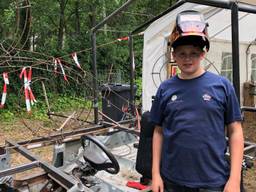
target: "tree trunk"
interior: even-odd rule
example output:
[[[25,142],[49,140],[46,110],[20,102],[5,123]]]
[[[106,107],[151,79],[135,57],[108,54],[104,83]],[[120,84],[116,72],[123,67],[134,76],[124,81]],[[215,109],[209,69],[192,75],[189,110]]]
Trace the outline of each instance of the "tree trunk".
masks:
[[[67,0],[59,0],[60,9],[59,12],[59,21],[58,36],[57,49],[58,51],[62,49],[63,47],[64,36],[65,20],[65,6],[67,2],[65,1]]]
[[[96,24],[95,11],[96,11],[95,7],[94,2],[91,2],[89,6],[90,8],[89,20],[90,24],[90,28],[94,27]]]
[[[75,19],[76,17],[75,21],[75,25],[76,35],[79,36],[81,32],[80,25],[81,27],[80,23],[80,19],[79,8],[80,5],[79,0],[77,0],[75,3]]]
[[[103,18],[106,18],[107,15],[106,10],[106,4],[105,0],[103,0]],[[107,35],[107,24],[104,24],[104,34]]]
[[[30,48],[30,35],[31,17],[31,9],[30,5],[29,0],[25,0],[24,2],[23,0],[22,7],[24,8],[20,8],[17,13],[17,18],[16,18],[18,23],[19,23],[20,41],[21,48],[26,49],[24,50],[29,50]]]

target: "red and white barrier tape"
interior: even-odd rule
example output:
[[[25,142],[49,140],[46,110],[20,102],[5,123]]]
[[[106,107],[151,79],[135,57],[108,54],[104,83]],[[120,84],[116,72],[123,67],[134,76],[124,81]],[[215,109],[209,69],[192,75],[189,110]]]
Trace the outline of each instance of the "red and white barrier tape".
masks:
[[[77,67],[81,69],[81,66],[78,60],[77,53],[75,52],[71,54],[71,55],[77,66]]]
[[[29,69],[28,74],[26,68],[27,67],[23,67],[22,71],[21,72],[19,77],[20,77],[21,80],[23,76],[24,78],[24,90],[25,100],[27,112],[30,112],[31,110],[31,105],[34,105],[35,102],[37,102],[32,91],[31,87],[30,87],[32,76],[32,69],[30,66]]]
[[[0,108],[3,108],[5,104],[7,95],[7,85],[9,85],[8,73],[4,72],[3,75],[4,84],[3,89],[1,101]]]
[[[126,37],[122,37],[117,39],[117,41],[122,41],[129,40],[129,37],[127,35]]]
[[[27,112],[30,112],[31,110],[30,100],[28,92],[28,88],[29,84],[27,77],[27,74],[26,67],[23,67],[21,72],[19,76],[21,80],[24,75],[24,92],[25,98],[26,108]]]
[[[54,65],[54,73],[57,73],[57,66],[58,62],[56,58],[53,59]]]
[[[8,73],[6,72],[4,72],[3,75],[4,83],[9,85]]]
[[[32,79],[32,67],[29,68],[28,79],[28,85],[29,83],[28,89],[29,93],[30,101],[32,105],[33,106],[35,102],[37,102],[32,91],[31,87],[30,87]]]
[[[63,66],[60,59],[59,58],[55,58],[55,59],[54,63],[56,60],[56,63],[60,65],[61,71],[63,75],[64,80],[67,81],[68,81],[67,77],[64,70]],[[57,68],[56,71],[57,73]]]

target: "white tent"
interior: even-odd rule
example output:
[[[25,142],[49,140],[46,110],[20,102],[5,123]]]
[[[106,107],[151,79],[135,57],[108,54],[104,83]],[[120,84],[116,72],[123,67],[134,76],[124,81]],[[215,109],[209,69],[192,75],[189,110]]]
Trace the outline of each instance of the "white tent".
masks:
[[[218,73],[221,72],[224,55],[232,52],[231,43],[231,10],[218,8],[190,3],[186,3],[163,16],[151,24],[144,32],[143,64],[142,85],[143,89],[142,92],[142,102],[143,111],[149,110],[151,108],[152,96],[154,96],[159,85],[163,80],[167,79],[167,69],[166,65],[169,60],[167,57],[167,49],[168,37],[172,29],[177,13],[178,13],[184,10],[196,10],[202,12],[204,15],[206,20],[209,24],[208,30],[211,42],[210,49],[206,56],[208,61],[205,61],[205,65],[209,65],[209,60],[212,64],[208,70]],[[239,19],[240,63],[240,85],[242,88],[243,82],[250,80],[251,66],[250,56],[256,52],[256,47],[250,45],[256,38],[256,14],[252,14],[244,12],[239,12]],[[256,4],[256,1],[250,1],[248,2]]]

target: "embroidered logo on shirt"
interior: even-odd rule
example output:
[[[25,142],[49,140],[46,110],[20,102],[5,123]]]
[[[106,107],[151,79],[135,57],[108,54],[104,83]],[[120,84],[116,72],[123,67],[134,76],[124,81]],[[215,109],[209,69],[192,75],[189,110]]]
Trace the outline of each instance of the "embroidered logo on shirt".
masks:
[[[210,96],[211,95],[205,94],[202,96],[205,101],[210,101],[212,97]]]
[[[177,100],[177,95],[173,95],[171,98],[171,101],[173,101]]]

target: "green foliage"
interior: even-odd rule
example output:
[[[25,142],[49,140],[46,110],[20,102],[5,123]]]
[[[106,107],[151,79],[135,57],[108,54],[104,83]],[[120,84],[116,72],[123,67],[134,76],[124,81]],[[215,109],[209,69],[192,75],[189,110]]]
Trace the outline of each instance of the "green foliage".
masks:
[[[4,11],[5,25],[9,25],[13,23],[13,19],[15,15],[15,13],[13,9],[5,9]]]
[[[0,110],[0,121],[3,122],[10,122],[14,120],[15,119],[15,115],[12,111],[8,110]]]
[[[36,103],[30,108],[32,108],[32,112],[27,114],[25,104],[18,110],[13,106],[8,105],[8,107],[4,107],[6,108],[0,110],[0,121],[3,122],[10,122],[16,120],[16,118],[22,118],[38,120],[47,121],[48,117],[47,113],[48,109],[46,104],[44,100],[38,99]],[[80,97],[74,97],[66,95],[62,95],[50,94],[48,99],[51,101],[51,111],[58,113],[62,113],[71,111],[75,111],[83,109],[87,109],[88,111],[91,106],[91,101],[85,99]]]
[[[92,68],[91,55],[91,29],[128,0],[76,0],[70,1],[66,0],[66,6],[61,10],[61,1],[43,0],[30,0],[31,8],[31,18],[27,19],[30,24],[30,28],[26,35],[28,36],[27,41],[31,43],[28,47],[29,50],[23,51],[24,47],[20,42],[25,32],[20,29],[20,23],[26,23],[26,17],[21,17],[21,9],[26,10],[22,5],[23,1],[4,0],[0,2],[0,56],[11,56],[16,57],[8,60],[0,57],[1,68],[0,69],[0,74],[5,71],[9,72],[10,85],[8,87],[8,96],[5,108],[0,111],[1,119],[6,119],[10,120],[21,115],[26,116],[23,92],[23,80],[20,80],[18,76],[22,67],[32,65],[33,69],[32,89],[38,101],[32,109],[34,113],[27,117],[43,120],[47,118],[46,113],[47,109],[42,92],[42,88],[41,81],[36,81],[43,77],[46,87],[46,91],[49,96],[50,103],[53,111],[59,112],[73,110],[90,105],[89,99],[86,103],[83,98],[93,98],[92,81],[94,77],[91,73]],[[97,65],[98,71],[107,76],[111,68],[119,73],[117,76],[122,76],[122,80],[116,80],[115,83],[129,83],[130,62],[129,53],[128,41],[116,42],[117,38],[126,37],[133,30],[142,24],[168,8],[175,0],[144,0],[142,1],[136,1],[129,6],[128,9],[117,15],[101,28],[97,33]],[[143,36],[134,36],[134,48],[136,71],[135,75],[137,87],[137,95],[141,95],[142,56],[143,44]],[[53,57],[61,57],[64,63],[66,73],[68,76],[68,82],[64,81],[62,74],[54,74],[53,69]],[[78,58],[86,74],[78,70],[69,55],[73,52],[78,52]],[[58,44],[60,40],[61,30],[63,33],[63,40],[61,49],[58,49]],[[63,26],[59,25],[62,17],[64,21]],[[29,58],[24,61],[20,61],[20,58]],[[97,81],[99,85],[106,82]],[[2,84],[0,84],[0,90],[2,90]]]
[[[136,78],[135,83],[137,87],[136,96],[141,97],[142,93],[142,78],[141,77],[137,79]]]
[[[75,110],[81,109],[85,107],[88,108],[90,104],[90,101],[85,101],[85,100],[81,98],[72,97],[65,95],[63,95],[56,98],[50,98],[54,104],[51,109],[52,111],[57,112],[62,112],[66,111]]]
[[[138,106],[142,104],[142,78],[140,77],[136,79],[135,82],[135,83],[137,87],[135,101]]]

